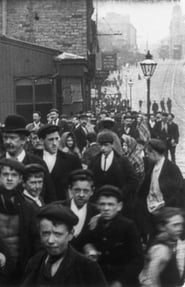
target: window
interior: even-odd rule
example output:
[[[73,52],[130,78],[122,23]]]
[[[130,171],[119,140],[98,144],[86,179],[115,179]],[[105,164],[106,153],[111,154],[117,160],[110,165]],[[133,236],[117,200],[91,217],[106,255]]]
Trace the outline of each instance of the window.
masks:
[[[42,116],[42,121],[44,117],[44,121],[49,110],[49,109],[53,107],[53,95],[52,91],[53,87],[52,84],[52,80],[48,78],[42,78],[38,79],[21,79],[17,81],[16,82],[16,112],[20,114],[25,117],[28,121],[32,121],[32,116],[33,112],[37,110],[41,112]]]

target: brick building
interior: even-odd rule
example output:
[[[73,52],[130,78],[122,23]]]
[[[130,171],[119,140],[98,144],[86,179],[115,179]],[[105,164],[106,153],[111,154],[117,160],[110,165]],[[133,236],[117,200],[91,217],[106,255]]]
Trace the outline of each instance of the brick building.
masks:
[[[0,0],[0,29],[1,33],[5,38],[15,39],[19,44],[15,47],[21,47],[21,41],[25,48],[25,43],[32,45],[28,50],[32,49],[35,50],[36,45],[40,49],[44,48],[52,50],[53,58],[53,66],[52,70],[56,73],[56,82],[53,84],[59,88],[56,91],[56,96],[54,102],[50,101],[53,107],[57,107],[61,111],[69,113],[89,108],[90,98],[90,87],[93,76],[95,59],[96,41],[96,25],[91,19],[93,11],[93,0]],[[31,70],[26,67],[26,54],[25,57],[25,62],[17,76],[10,68],[9,83],[11,79],[15,88],[15,78],[23,79],[25,75],[32,78],[42,77],[39,71],[35,77],[35,67]],[[12,93],[8,95],[3,95],[3,99],[8,98],[8,102],[12,104],[8,112],[17,112],[16,105],[16,97],[15,93],[16,89],[12,89]],[[69,59],[57,60],[56,56],[60,53],[71,53],[77,56]],[[78,97],[77,110],[71,110],[71,105],[75,103],[75,99],[72,96],[76,94],[75,89],[77,89]],[[16,67],[15,58],[11,57],[9,65],[11,67],[13,60]],[[5,84],[0,79],[0,90]],[[45,71],[44,76],[51,73],[51,66],[49,71]],[[12,41],[5,41],[7,45],[12,45]],[[58,93],[60,93],[61,100],[57,102]],[[68,100],[65,92],[68,91]],[[34,51],[33,56],[38,57]],[[18,57],[16,61],[23,60]],[[0,105],[2,100],[0,96]],[[5,62],[0,59],[0,62]]]

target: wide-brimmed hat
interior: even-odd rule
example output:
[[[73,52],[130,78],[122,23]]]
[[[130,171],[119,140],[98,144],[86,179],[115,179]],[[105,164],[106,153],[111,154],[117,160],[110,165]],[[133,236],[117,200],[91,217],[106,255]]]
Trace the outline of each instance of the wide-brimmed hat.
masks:
[[[29,135],[29,131],[26,128],[27,123],[25,118],[23,116],[15,114],[11,115],[8,115],[6,119],[5,120],[3,131],[3,132],[10,133],[16,133],[23,134],[27,136]]]

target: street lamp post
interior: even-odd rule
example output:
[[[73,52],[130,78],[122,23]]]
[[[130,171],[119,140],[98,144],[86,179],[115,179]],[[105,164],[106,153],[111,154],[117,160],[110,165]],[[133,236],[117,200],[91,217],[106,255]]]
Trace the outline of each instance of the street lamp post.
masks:
[[[156,68],[157,64],[152,58],[153,58],[149,51],[148,51],[145,57],[145,60],[140,63],[141,68],[145,78],[146,78],[147,84],[147,117],[149,121],[150,115],[150,83],[150,79],[153,75]]]
[[[132,88],[133,84],[134,84],[132,79],[129,79],[128,83],[130,90],[130,107],[132,111]]]

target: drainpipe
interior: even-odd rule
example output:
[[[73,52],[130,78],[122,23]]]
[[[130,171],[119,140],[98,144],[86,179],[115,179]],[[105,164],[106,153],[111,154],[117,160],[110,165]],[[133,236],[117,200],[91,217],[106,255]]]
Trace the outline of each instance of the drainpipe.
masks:
[[[7,31],[7,0],[2,0],[2,35],[6,35]]]

